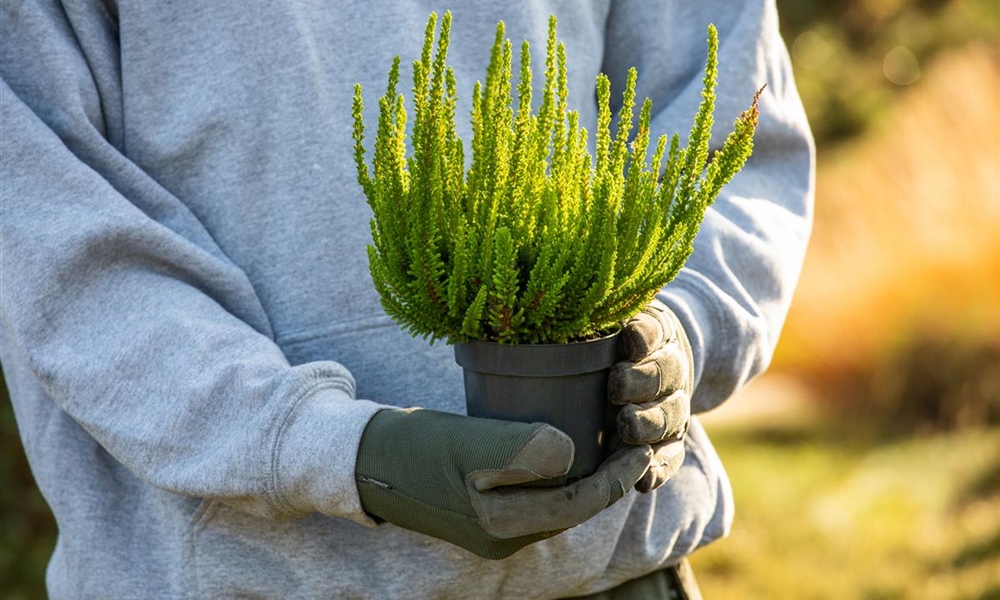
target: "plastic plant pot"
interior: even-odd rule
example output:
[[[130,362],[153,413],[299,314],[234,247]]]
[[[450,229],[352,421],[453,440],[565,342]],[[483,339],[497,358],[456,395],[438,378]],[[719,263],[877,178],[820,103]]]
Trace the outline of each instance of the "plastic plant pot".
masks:
[[[527,422],[544,422],[552,425],[569,435],[575,444],[574,462],[567,476],[549,484],[559,484],[592,474],[605,458],[608,438],[613,423],[614,411],[607,397],[609,367],[618,361],[617,337],[616,333],[596,340],[564,344],[514,345],[477,341],[455,344],[456,362],[463,367],[467,410],[469,416]]]

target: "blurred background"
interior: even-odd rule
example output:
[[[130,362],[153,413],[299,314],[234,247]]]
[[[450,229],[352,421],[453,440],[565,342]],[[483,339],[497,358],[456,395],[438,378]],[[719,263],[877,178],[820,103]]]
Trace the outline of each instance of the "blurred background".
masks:
[[[818,145],[816,224],[800,285],[770,371],[704,420],[731,476],[738,509],[731,537],[698,552],[693,561],[706,599],[1000,599],[1000,0],[778,0],[783,32]],[[55,526],[25,461],[5,388],[0,390],[0,599],[44,599],[43,572],[54,543]]]
[[[704,419],[733,481],[737,512],[731,537],[696,554],[693,562],[707,599],[1000,599],[1000,101],[1000,3],[996,0],[778,0],[783,32],[819,151],[815,226],[801,281],[771,369],[741,394]]]

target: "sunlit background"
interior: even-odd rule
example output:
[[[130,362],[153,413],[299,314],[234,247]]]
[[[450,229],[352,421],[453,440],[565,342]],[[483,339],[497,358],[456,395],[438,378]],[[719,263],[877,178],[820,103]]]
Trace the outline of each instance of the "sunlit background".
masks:
[[[818,182],[815,229],[798,292],[770,371],[704,421],[732,477],[738,509],[732,536],[697,553],[693,561],[706,599],[1000,599],[1000,0],[778,0],[782,28],[818,145]],[[5,389],[0,404],[0,598],[44,598],[43,571],[54,542],[54,524],[25,463]]]
[[[770,371],[705,421],[733,481],[738,513],[731,537],[696,554],[694,564],[707,599],[1000,599],[1000,97],[1000,1],[934,0],[779,0],[783,32],[819,148],[815,229],[797,294]]]

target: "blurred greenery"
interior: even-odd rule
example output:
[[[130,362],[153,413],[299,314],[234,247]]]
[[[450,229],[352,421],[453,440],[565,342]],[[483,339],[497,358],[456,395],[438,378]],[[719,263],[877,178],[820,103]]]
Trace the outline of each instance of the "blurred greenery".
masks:
[[[798,86],[820,149],[861,134],[886,113],[895,97],[909,84],[919,80],[921,66],[943,51],[981,41],[995,43],[1000,25],[1000,3],[993,0],[777,0],[781,30],[792,57]]]
[[[857,419],[876,419],[897,431],[914,432],[1000,422],[1000,226],[1000,2],[904,2],[885,0],[882,12],[872,9],[873,1],[830,4],[848,8],[835,20],[838,24],[862,6],[883,41],[872,41],[869,71],[882,79],[865,84],[865,93],[883,97],[881,114],[870,118],[860,136],[818,139],[816,218],[807,260],[770,373],[791,374],[807,385],[812,397],[832,410]],[[908,37],[919,77],[906,86],[890,82],[884,59]],[[839,109],[805,93],[818,80],[796,60],[797,75],[814,129],[839,120],[830,113]],[[849,87],[852,73],[863,79],[864,67],[847,67],[842,77]],[[829,82],[823,90],[829,95],[843,93],[843,87]],[[806,31],[789,38],[796,40],[821,26],[813,22]],[[964,45],[955,31],[968,31]],[[792,59],[800,54],[792,41]],[[931,43],[933,31],[941,37]]]
[[[781,25],[819,150],[816,225],[802,280],[771,371],[793,383],[782,396],[773,384],[753,398],[734,398],[722,410],[773,407],[767,419],[706,422],[732,478],[738,509],[732,536],[695,555],[694,563],[707,598],[1000,599],[1000,248],[997,224],[1000,220],[1000,124],[1000,3],[995,0],[778,0]],[[0,597],[11,600],[44,598],[44,569],[55,541],[55,525],[24,458],[6,389],[0,386]]]
[[[998,597],[1000,586],[1000,428],[974,428],[916,436],[886,436],[882,428],[862,425],[855,421],[816,419],[787,428],[745,427],[732,424],[708,429],[733,482],[737,516],[731,536],[696,553],[692,561],[706,598],[733,600],[780,599],[810,600],[859,599],[983,600]]]
[[[7,600],[31,600],[45,597],[43,581],[46,565],[54,548],[56,531],[55,524],[47,505],[36,487],[22,448],[5,383],[0,378],[0,598]]]

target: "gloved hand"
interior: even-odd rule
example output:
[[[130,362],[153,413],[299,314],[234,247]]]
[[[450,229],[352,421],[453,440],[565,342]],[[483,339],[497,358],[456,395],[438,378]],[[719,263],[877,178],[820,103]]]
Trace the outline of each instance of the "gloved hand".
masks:
[[[523,484],[564,476],[574,461],[574,445],[568,435],[549,425],[476,418],[426,410],[380,410],[369,422],[363,434],[356,463],[356,479],[362,506],[367,513],[396,525],[456,544],[482,557],[492,559],[503,559],[524,547],[582,523],[621,498],[647,469],[653,453],[647,444],[628,447],[610,456],[594,475],[561,487],[519,487]]]
[[[690,420],[690,400],[693,389],[694,370],[691,346],[680,322],[674,313],[658,300],[653,300],[646,308],[626,324],[619,336],[619,350],[628,360],[613,365],[609,375],[609,398],[614,404],[623,405],[617,417],[617,430],[620,441],[627,445],[652,445],[653,457],[646,472],[635,485],[638,492],[647,493],[663,484],[675,474],[683,462],[685,453],[683,440]]]

